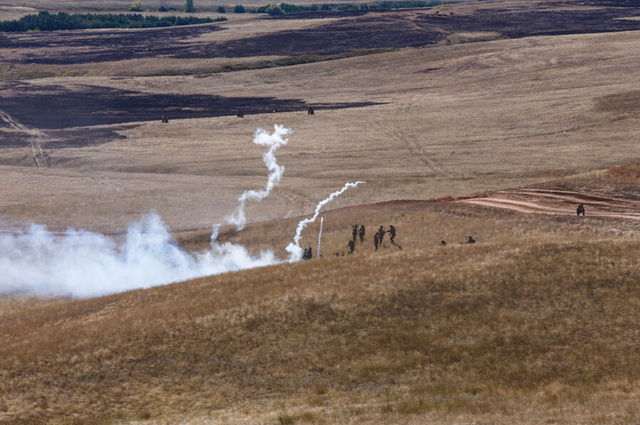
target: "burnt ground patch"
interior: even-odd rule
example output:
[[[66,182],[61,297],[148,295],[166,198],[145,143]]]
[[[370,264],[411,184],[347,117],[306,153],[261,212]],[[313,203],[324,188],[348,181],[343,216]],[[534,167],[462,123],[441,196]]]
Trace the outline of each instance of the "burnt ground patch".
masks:
[[[117,132],[122,131],[135,127],[131,125],[123,125],[121,126],[105,128],[85,127],[81,128],[54,130],[47,130],[45,139],[35,139],[29,134],[13,132],[4,134],[0,138],[0,149],[5,148],[12,148],[29,147],[32,141],[40,141],[44,142],[43,147],[48,150],[64,148],[74,148],[98,145],[121,139],[127,138]],[[31,163],[31,158],[27,162]]]
[[[218,24],[202,24],[198,25],[163,28],[144,29],[96,30],[81,30],[28,33],[0,33],[0,45],[7,46],[17,49],[44,49],[27,57],[12,62],[19,64],[35,63],[52,64],[64,64],[115,61],[148,57],[169,56],[177,50],[181,48],[191,39],[196,38],[205,33],[223,30]],[[55,48],[78,49],[82,51],[66,51],[62,53],[54,53],[46,49],[57,49]]]
[[[79,143],[87,143],[82,136],[82,142],[75,135],[75,127],[121,124],[144,121],[160,121],[162,115],[168,115],[169,119],[201,118],[236,115],[238,110],[242,109],[245,115],[263,113],[300,111],[305,114],[308,107],[313,106],[316,111],[324,109],[340,109],[369,106],[376,104],[371,102],[314,104],[310,105],[299,99],[279,99],[271,97],[228,97],[208,95],[154,94],[89,85],[75,85],[70,88],[56,85],[38,86],[23,82],[9,82],[0,84],[0,90],[10,94],[0,98],[1,108],[18,122],[31,129],[47,130],[47,134],[73,144],[77,138]]]
[[[640,21],[622,19],[640,16],[640,9],[636,7],[617,7],[624,4],[616,0],[591,0],[599,9],[584,7],[583,2],[563,3],[561,9],[558,3],[546,3],[544,9],[539,10],[534,3],[530,8],[480,9],[469,15],[406,13],[410,10],[343,11],[299,13],[264,19],[318,19],[330,16],[345,18],[323,25],[321,21],[317,27],[291,31],[282,31],[253,38],[216,43],[203,43],[193,39],[204,32],[221,30],[214,24],[145,30],[73,31],[49,34],[0,34],[0,43],[18,48],[44,48],[39,52],[34,52],[28,57],[13,60],[12,64],[72,64],[154,57],[191,58],[243,58],[268,55],[283,56],[318,55],[334,55],[352,51],[412,47],[418,47],[436,43],[456,32],[495,32],[511,38],[532,36],[574,34],[640,30]],[[45,47],[70,47],[67,51],[45,49]],[[637,4],[640,0],[629,0]]]

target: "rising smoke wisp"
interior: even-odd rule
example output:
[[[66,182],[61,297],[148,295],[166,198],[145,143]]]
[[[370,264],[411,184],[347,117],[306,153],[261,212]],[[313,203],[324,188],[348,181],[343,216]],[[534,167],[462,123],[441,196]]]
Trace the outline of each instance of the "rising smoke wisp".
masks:
[[[290,255],[289,262],[295,262],[301,260],[303,253],[303,249],[300,247],[299,242],[302,238],[302,230],[310,223],[315,221],[319,214],[322,207],[344,192],[351,187],[353,187],[366,182],[358,181],[354,183],[346,183],[342,189],[333,193],[328,197],[319,203],[316,207],[315,212],[313,217],[300,221],[297,227],[295,236],[294,237],[294,242],[289,244],[286,248],[286,250]]]
[[[245,191],[238,199],[239,205],[235,213],[226,218],[226,223],[236,225],[237,230],[242,230],[246,223],[246,218],[244,212],[244,208],[247,200],[254,200],[259,202],[264,198],[269,195],[274,186],[280,181],[284,172],[284,167],[277,164],[274,152],[281,146],[286,144],[289,140],[282,137],[290,134],[291,130],[287,129],[282,126],[274,125],[274,133],[270,134],[264,130],[259,128],[255,133],[254,138],[254,143],[263,146],[268,146],[270,150],[263,155],[263,160],[269,171],[269,176],[265,188],[259,191],[250,190]],[[221,226],[217,224],[214,228],[214,234],[217,238],[217,229]]]

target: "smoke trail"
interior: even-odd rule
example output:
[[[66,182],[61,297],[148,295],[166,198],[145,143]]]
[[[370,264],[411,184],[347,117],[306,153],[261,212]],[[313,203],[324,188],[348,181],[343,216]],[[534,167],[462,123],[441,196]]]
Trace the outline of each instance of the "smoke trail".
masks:
[[[322,207],[344,192],[349,188],[365,182],[359,181],[355,183],[346,183],[342,189],[333,193],[327,198],[319,203],[316,207],[314,217],[300,221],[297,228],[293,243],[290,243],[285,249],[290,254],[290,258],[289,262],[294,262],[298,261],[302,258],[303,250],[299,244],[300,239],[302,238],[301,233],[308,223],[314,222],[318,215]]]
[[[281,180],[284,170],[284,166],[278,166],[274,153],[279,147],[287,143],[289,139],[283,139],[283,136],[290,134],[291,129],[285,129],[284,126],[274,125],[274,131],[272,135],[260,128],[256,130],[254,137],[254,143],[263,146],[269,146],[269,151],[263,155],[263,160],[270,172],[267,184],[263,190],[258,191],[252,190],[248,190],[243,193],[238,200],[239,205],[235,213],[226,218],[226,223],[236,225],[237,230],[242,230],[246,223],[246,218],[244,212],[245,202],[250,199],[260,201],[268,195],[276,184]],[[212,241],[216,240],[221,224],[215,224],[212,236]]]
[[[125,241],[119,245],[106,236],[82,230],[68,230],[64,236],[56,236],[40,225],[32,225],[29,231],[14,235],[0,235],[0,294],[27,291],[45,295],[62,294],[77,297],[89,297],[188,280],[198,277],[278,263],[272,252],[262,253],[258,256],[251,256],[244,247],[230,244],[215,245],[208,251],[195,254],[189,254],[171,242],[171,237],[167,228],[157,215],[151,214],[129,227]]]

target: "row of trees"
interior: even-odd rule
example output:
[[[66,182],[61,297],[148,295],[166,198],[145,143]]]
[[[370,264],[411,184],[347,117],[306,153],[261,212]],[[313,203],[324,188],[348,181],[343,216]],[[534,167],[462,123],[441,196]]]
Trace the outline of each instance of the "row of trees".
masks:
[[[0,31],[9,32],[46,31],[104,28],[144,28],[199,24],[225,20],[223,17],[212,20],[211,18],[181,17],[173,15],[163,17],[151,16],[144,16],[140,14],[70,14],[63,12],[54,14],[44,11],[34,15],[27,15],[18,20],[0,22]]]
[[[320,6],[314,4],[309,6],[282,3],[278,4],[274,3],[258,7],[249,11],[253,13],[267,13],[271,15],[278,15],[291,13],[336,10],[355,10],[413,8],[432,7],[441,4],[441,0],[408,0],[406,1],[383,1],[355,4],[323,4]],[[193,0],[185,0],[184,8],[184,12],[189,13],[195,13],[195,8]],[[242,5],[235,5],[233,13],[245,13],[246,11]],[[217,13],[226,13],[226,6],[218,6]],[[161,6],[159,10],[164,11],[174,10],[176,9]],[[134,6],[139,3],[140,11],[142,7],[141,0],[135,0]]]
[[[354,4],[323,4],[320,6],[314,4],[307,6],[283,3],[279,4],[271,4],[259,7],[252,12],[257,13],[267,13],[271,15],[278,15],[290,13],[337,10],[363,10],[388,9],[413,8],[432,7],[441,4],[440,0],[431,0],[427,1],[389,1]]]

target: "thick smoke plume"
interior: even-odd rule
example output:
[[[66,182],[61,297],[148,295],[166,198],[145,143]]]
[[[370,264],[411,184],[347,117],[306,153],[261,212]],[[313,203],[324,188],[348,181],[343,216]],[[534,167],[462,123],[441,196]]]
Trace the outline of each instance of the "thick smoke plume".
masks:
[[[245,204],[247,200],[254,200],[259,202],[269,194],[273,188],[281,179],[284,172],[284,167],[277,164],[274,152],[281,146],[286,144],[289,140],[282,137],[291,133],[291,129],[287,129],[282,126],[275,125],[273,135],[260,128],[255,132],[254,139],[254,143],[260,145],[269,147],[269,151],[263,155],[263,160],[269,171],[269,176],[268,181],[264,189],[259,191],[251,190],[245,191],[238,199],[239,205],[235,213],[226,218],[226,223],[236,225],[237,230],[242,230],[246,223],[246,218],[244,212]],[[214,235],[217,239],[217,231],[220,225],[215,225],[212,240],[215,240]]]
[[[303,229],[310,223],[315,221],[319,214],[321,208],[328,203],[351,187],[353,187],[366,182],[358,181],[355,183],[346,183],[342,189],[333,193],[327,198],[319,203],[316,207],[314,216],[310,218],[300,221],[297,227],[296,234],[294,237],[294,242],[289,244],[286,248],[286,250],[290,255],[289,262],[295,262],[301,260],[303,253],[303,249],[300,247],[299,242],[302,238],[301,234]]]
[[[0,235],[0,293],[33,292],[43,295],[71,295],[75,297],[90,297],[181,281],[203,276],[278,263],[270,251],[257,256],[251,256],[244,247],[230,244],[213,245],[209,251],[191,255],[172,243],[169,231],[157,215],[151,214],[129,227],[125,241],[119,245],[106,236],[82,230],[68,230],[64,236],[56,236],[40,225],[32,225],[28,231],[15,235]]]
[[[251,256],[244,247],[228,243],[222,244],[215,242],[219,225],[215,225],[210,249],[205,252],[189,254],[173,243],[168,229],[157,215],[151,214],[130,226],[124,243],[120,244],[105,236],[82,230],[68,230],[64,236],[56,236],[41,225],[32,225],[28,231],[12,235],[0,235],[0,295],[15,292],[33,292],[44,295],[63,294],[78,297],[89,297],[187,280],[203,276],[274,264],[279,262],[271,251],[262,253],[258,256]],[[290,133],[289,129],[276,125],[273,135],[259,128],[254,135],[254,143],[270,148],[262,157],[269,171],[268,181],[264,189],[259,191],[247,190],[239,199],[240,204],[236,212],[227,219],[228,223],[237,225],[239,231],[246,223],[244,208],[245,202],[250,199],[259,201],[266,197],[282,177],[284,167],[277,165],[274,154],[275,150],[288,142],[283,136]]]

